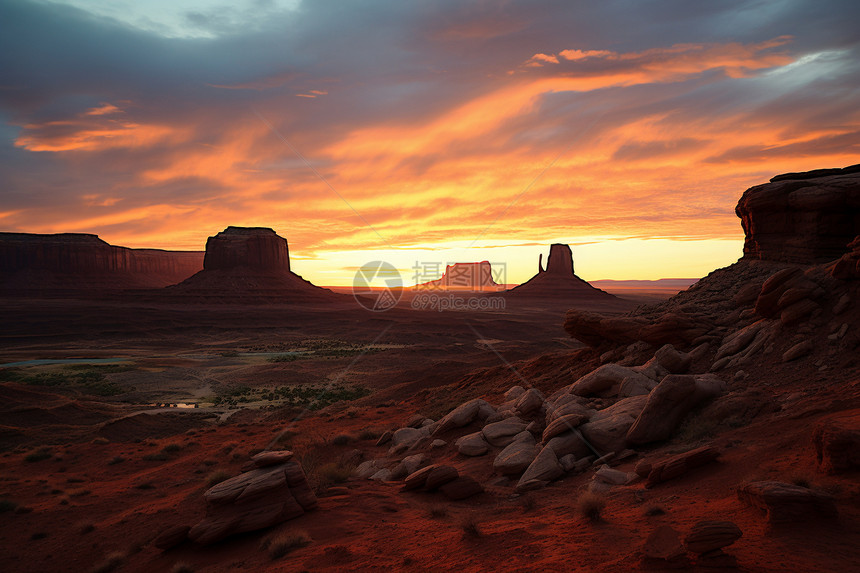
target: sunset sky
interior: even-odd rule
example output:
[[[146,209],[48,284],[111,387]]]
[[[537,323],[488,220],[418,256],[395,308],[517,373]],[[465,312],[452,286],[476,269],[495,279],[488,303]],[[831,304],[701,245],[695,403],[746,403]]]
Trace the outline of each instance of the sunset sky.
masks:
[[[394,262],[410,284],[415,261],[488,261],[506,264],[506,282],[522,282],[536,272],[537,256],[555,241],[572,244],[577,273],[587,280],[701,276],[740,257],[743,233],[733,210],[743,190],[781,172],[860,164],[860,1],[748,1],[367,1],[71,0],[51,2],[0,0],[0,232],[91,232],[118,246],[202,250],[207,237],[231,225],[272,227],[289,241],[294,270],[319,285],[350,284],[356,267],[375,259]]]

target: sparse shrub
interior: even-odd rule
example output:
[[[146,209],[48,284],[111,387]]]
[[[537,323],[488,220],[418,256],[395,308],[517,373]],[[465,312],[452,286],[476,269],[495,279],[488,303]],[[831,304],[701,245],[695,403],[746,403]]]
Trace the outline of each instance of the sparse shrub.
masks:
[[[104,445],[110,443],[108,439],[103,437],[98,437],[94,439],[93,438],[92,443],[95,444],[100,445]]]
[[[52,457],[52,453],[50,449],[46,448],[42,448],[30,453],[24,458],[25,461],[31,463],[42,461],[48,459]]]
[[[597,522],[601,520],[603,511],[606,505],[606,500],[605,496],[592,492],[585,492],[578,497],[576,509],[581,515],[593,522]]]
[[[332,483],[345,483],[349,478],[353,468],[351,465],[337,462],[329,462],[319,467],[318,474],[321,478],[323,478]]]
[[[159,452],[157,453],[153,453],[143,456],[143,460],[148,461],[165,461],[169,459],[167,454],[163,452]]]
[[[481,538],[483,534],[475,520],[470,517],[461,523],[461,528],[464,534],[464,537],[475,539]]]
[[[118,569],[122,565],[126,558],[125,554],[119,552],[115,552],[108,555],[103,562],[96,566],[92,571],[92,573],[110,573]]]
[[[91,532],[95,530],[95,528],[94,524],[90,523],[81,523],[78,527],[79,532],[83,535]]]
[[[360,431],[357,437],[360,440],[377,440],[381,434],[378,430],[366,428]]]
[[[217,464],[217,460],[207,459],[202,461],[202,463],[207,466],[212,466]]]
[[[647,516],[656,516],[665,514],[666,510],[662,506],[658,505],[647,505],[644,510],[644,514]]]
[[[108,465],[115,465],[121,463],[125,461],[125,458],[121,456],[117,455],[112,458],[108,461]]]
[[[332,444],[336,446],[341,446],[346,445],[352,441],[353,437],[346,434],[341,434],[336,436],[332,440]]]
[[[48,537],[48,533],[46,532],[36,532],[31,535],[30,539],[33,540],[39,540],[44,539]]]
[[[310,543],[311,539],[306,532],[299,530],[289,530],[273,537],[265,539],[261,545],[264,550],[268,550],[271,559],[274,560],[282,557],[295,549],[303,547]]]
[[[190,565],[182,562],[178,562],[171,568],[171,573],[193,573],[194,571],[193,567]]]
[[[90,490],[83,488],[79,489],[69,490],[67,493],[70,497],[82,497],[91,494]]]
[[[211,473],[210,473],[206,480],[207,487],[212,487],[217,484],[222,482],[232,477],[231,474],[223,470],[217,470]]]
[[[236,442],[230,442],[225,445],[222,449],[222,453],[227,454],[231,453],[239,444]]]
[[[449,516],[447,507],[440,505],[435,505],[430,507],[429,513],[430,517],[437,519]]]
[[[180,451],[183,447],[179,444],[175,443],[171,443],[164,446],[161,451],[164,453],[174,453]]]
[[[0,502],[0,513],[3,513],[16,510],[18,507],[17,503],[7,499],[2,499]]]
[[[67,483],[83,483],[87,481],[83,478],[71,477],[67,479]]]
[[[155,485],[150,482],[144,482],[135,486],[135,488],[142,490],[150,490],[155,489]]]
[[[522,507],[524,512],[529,512],[535,510],[537,507],[537,503],[534,497],[530,496],[525,496],[522,501]]]

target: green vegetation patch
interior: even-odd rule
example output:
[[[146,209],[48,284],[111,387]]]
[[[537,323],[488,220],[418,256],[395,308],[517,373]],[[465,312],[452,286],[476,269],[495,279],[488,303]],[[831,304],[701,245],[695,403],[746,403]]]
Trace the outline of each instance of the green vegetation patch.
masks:
[[[314,384],[310,385],[287,386],[252,388],[245,386],[237,386],[223,391],[213,398],[213,404],[223,406],[235,406],[246,403],[255,402],[271,402],[278,405],[299,407],[317,410],[338,402],[355,400],[369,395],[371,390],[361,386],[345,385],[341,384],[331,385]]]
[[[6,368],[0,369],[0,382],[15,382],[28,385],[71,388],[87,394],[99,396],[113,396],[134,390],[134,388],[125,388],[107,378],[105,374],[132,370],[136,368],[128,365],[71,365],[58,372],[33,372],[18,368]]]

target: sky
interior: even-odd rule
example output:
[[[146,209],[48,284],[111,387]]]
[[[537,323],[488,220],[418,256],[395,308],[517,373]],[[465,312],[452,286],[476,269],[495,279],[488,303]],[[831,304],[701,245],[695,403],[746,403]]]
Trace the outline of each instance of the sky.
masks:
[[[503,270],[506,283],[522,283],[537,271],[537,257],[557,241],[572,244],[577,274],[587,280],[700,277],[741,257],[743,233],[733,209],[743,191],[779,173],[860,164],[860,2],[828,0],[726,0],[488,1],[210,0],[0,1],[0,231],[43,233],[88,232],[116,245],[202,251],[207,238],[230,225],[271,227],[288,240],[293,270],[319,285],[348,285],[364,262],[382,259],[396,265],[408,285],[421,278],[415,264],[489,260]]]

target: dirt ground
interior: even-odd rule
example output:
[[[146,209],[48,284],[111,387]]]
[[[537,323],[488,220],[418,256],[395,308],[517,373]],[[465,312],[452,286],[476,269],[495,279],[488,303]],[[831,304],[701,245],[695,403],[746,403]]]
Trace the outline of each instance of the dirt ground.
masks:
[[[433,463],[447,462],[485,485],[485,493],[463,501],[449,501],[435,493],[400,493],[398,484],[355,479],[326,481],[319,469],[330,463],[385,457],[387,448],[374,445],[381,432],[400,427],[416,412],[436,419],[461,402],[481,395],[496,405],[505,389],[524,381],[549,393],[599,364],[597,356],[563,332],[564,306],[522,300],[500,311],[414,311],[404,306],[378,314],[349,303],[314,307],[157,304],[153,302],[7,299],[0,302],[0,364],[39,359],[120,359],[110,363],[37,365],[1,369],[0,397],[0,557],[6,571],[302,571],[387,570],[432,571],[629,571],[641,568],[642,542],[656,526],[668,523],[683,533],[701,519],[729,519],[739,526],[744,536],[728,549],[743,571],[848,571],[857,560],[860,543],[860,487],[856,475],[834,477],[818,473],[809,436],[812,425],[834,411],[858,405],[860,378],[840,375],[838,392],[831,383],[835,374],[799,364],[775,376],[764,363],[746,369],[747,382],[732,387],[755,413],[742,425],[686,433],[615,467],[629,473],[637,462],[710,443],[722,451],[720,461],[648,490],[640,483],[609,491],[599,519],[591,520],[580,511],[577,500],[591,478],[591,471],[566,477],[541,490],[518,494],[482,460],[461,456],[452,445],[455,437],[478,426],[440,437],[449,443],[431,453]],[[250,455],[262,449],[293,449],[320,496],[319,509],[269,530],[240,535],[204,549],[188,542],[165,553],[151,545],[154,538],[170,526],[195,524],[205,511],[202,495],[214,474],[236,475]],[[798,523],[778,532],[771,531],[762,515],[738,501],[737,484],[763,479],[804,482],[835,496],[841,517],[834,524]],[[273,560],[265,541],[291,532],[307,538],[307,543]],[[158,404],[198,405],[194,408],[162,407]],[[646,292],[636,303],[660,297]],[[301,386],[303,394],[282,393]]]

